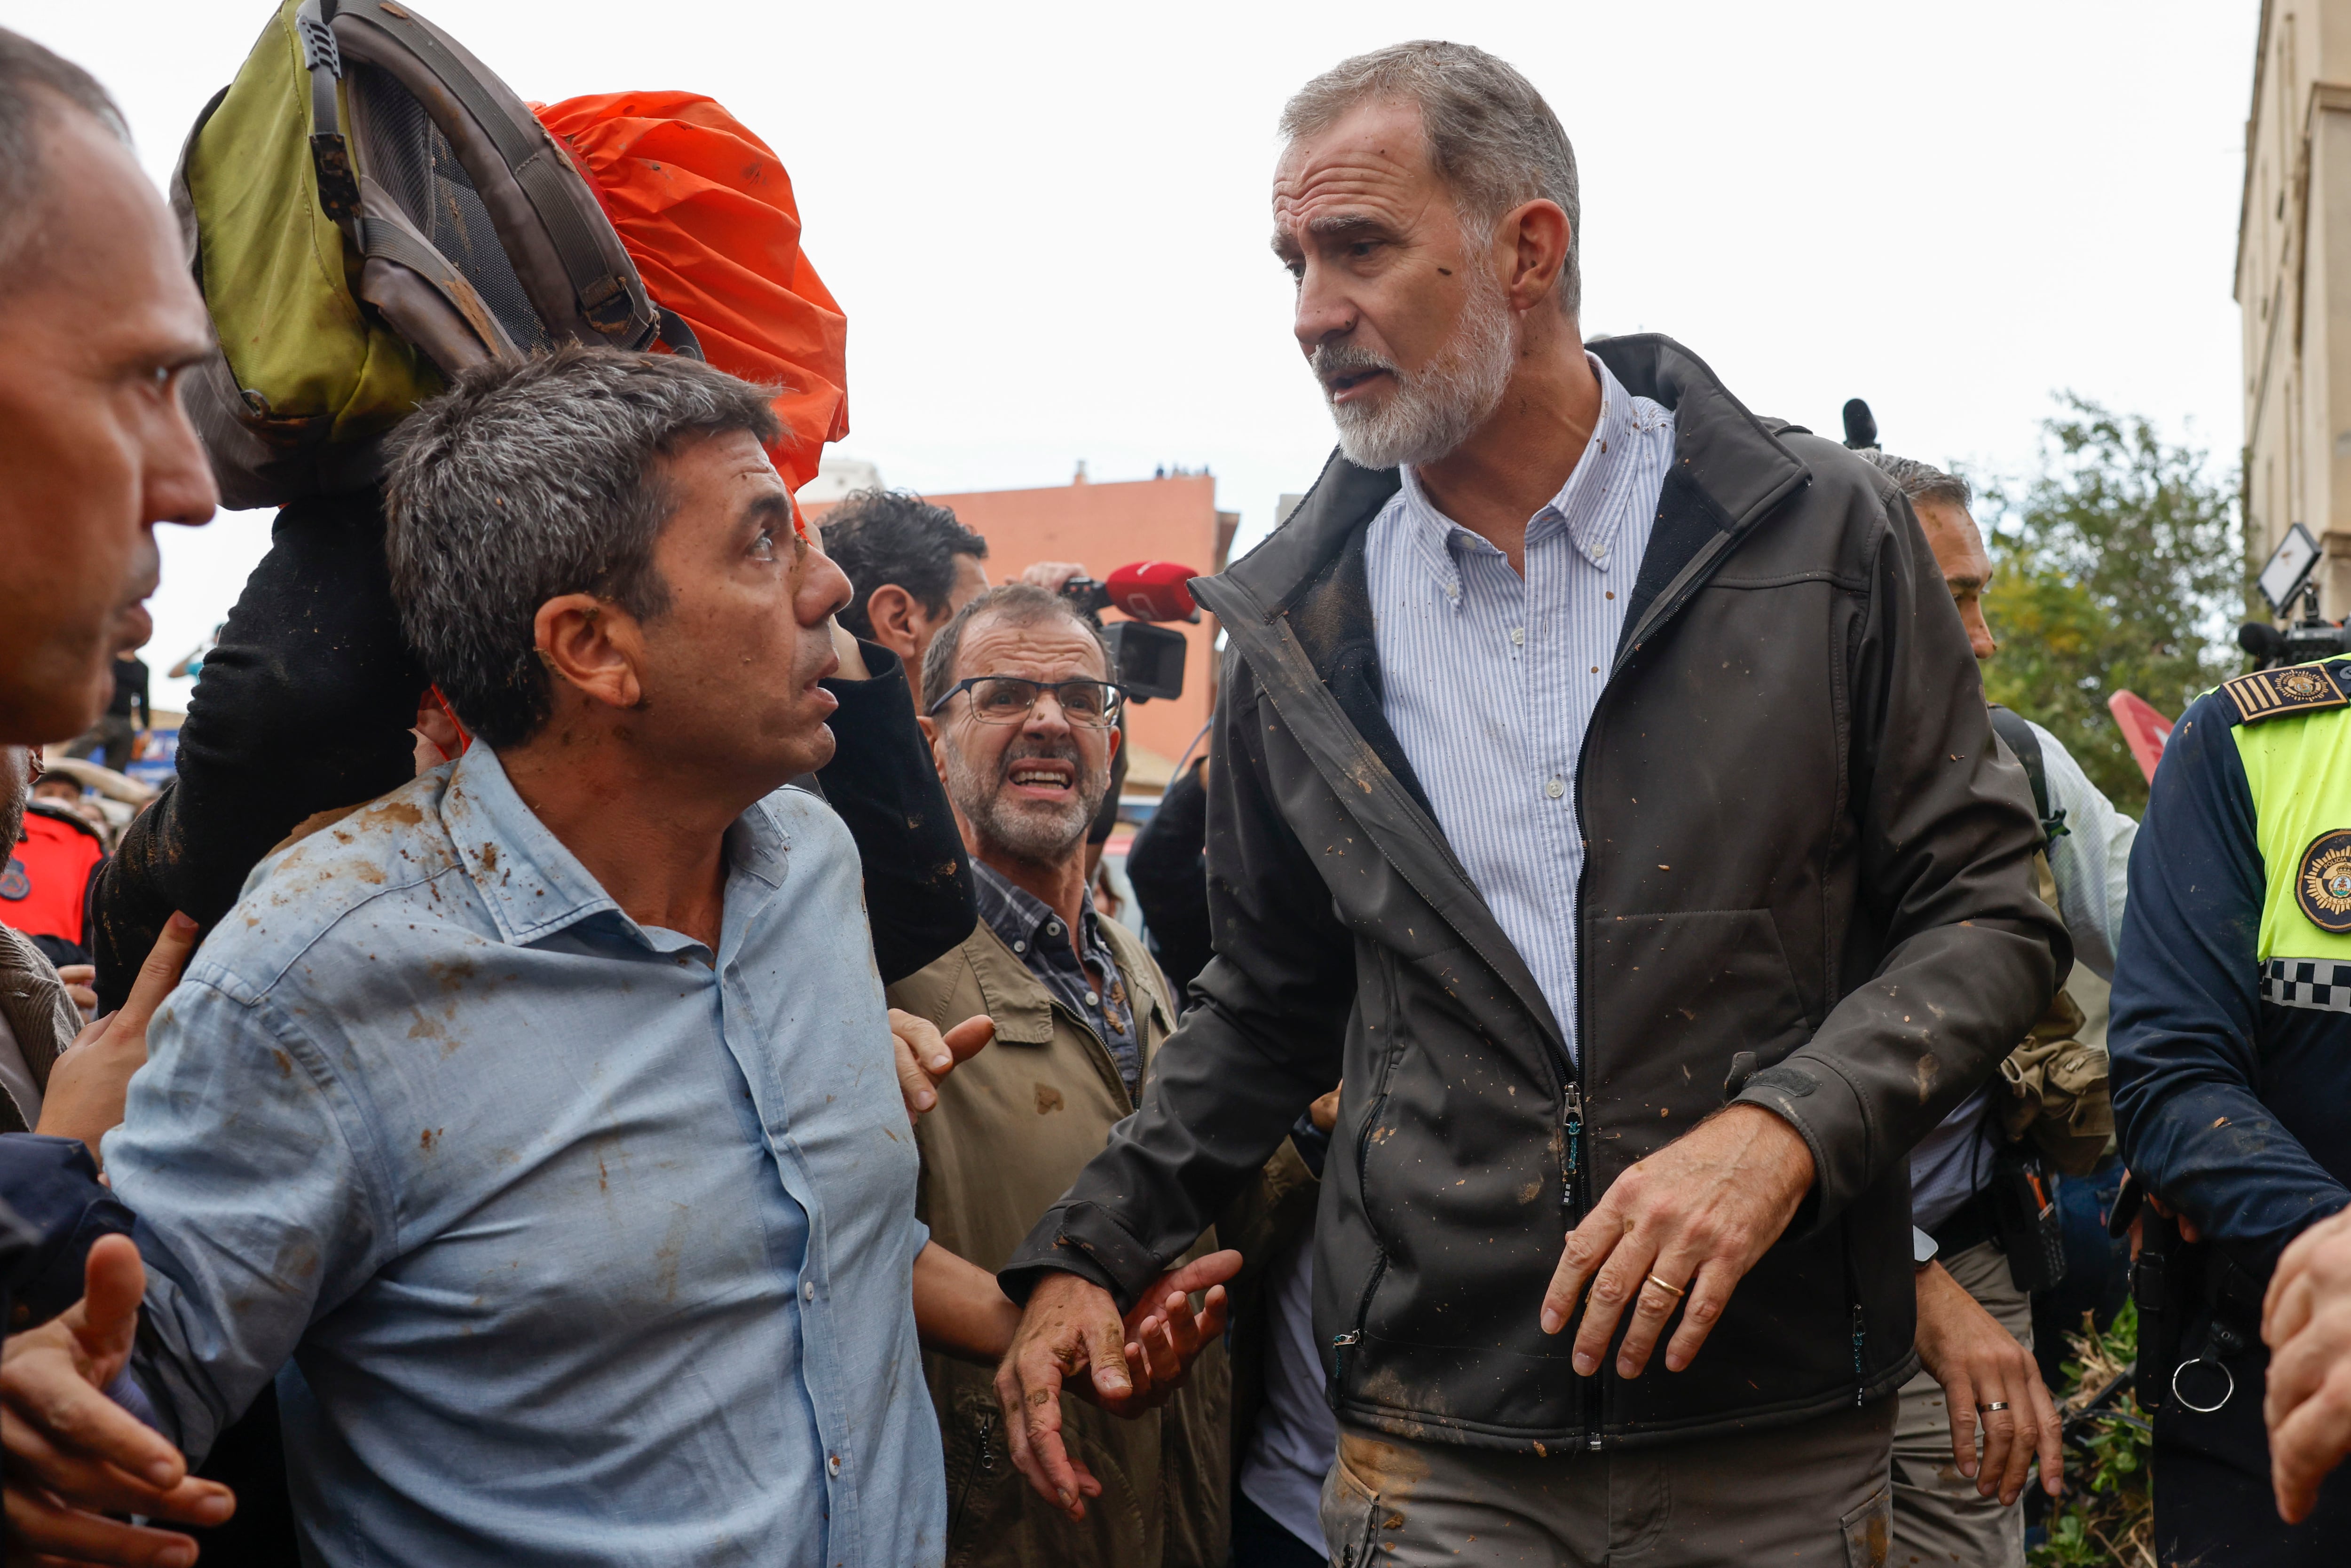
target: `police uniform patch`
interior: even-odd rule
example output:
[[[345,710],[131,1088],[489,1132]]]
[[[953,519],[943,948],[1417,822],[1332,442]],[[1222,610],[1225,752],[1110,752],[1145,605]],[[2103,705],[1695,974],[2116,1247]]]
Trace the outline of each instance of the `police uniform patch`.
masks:
[[[21,861],[11,858],[6,862],[5,873],[0,873],[0,898],[14,902],[23,901],[30,895],[31,886],[26,868]]]
[[[2314,839],[2304,853],[2296,878],[2295,894],[2299,908],[2313,924],[2331,934],[2351,933],[2351,830],[2334,830]]]
[[[2223,683],[2220,688],[2235,706],[2240,722],[2248,724],[2277,716],[2343,706],[2351,704],[2351,667],[2336,662],[2252,672]]]

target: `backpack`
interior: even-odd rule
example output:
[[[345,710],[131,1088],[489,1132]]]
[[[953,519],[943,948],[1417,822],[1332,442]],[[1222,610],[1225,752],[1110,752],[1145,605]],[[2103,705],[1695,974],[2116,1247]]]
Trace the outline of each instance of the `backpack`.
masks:
[[[187,409],[211,456],[225,505],[251,508],[360,486],[381,476],[382,436],[462,368],[570,342],[702,355],[687,326],[653,302],[628,252],[571,153],[488,68],[401,0],[284,0],[234,81],[204,108],[183,148],[170,193],[193,269],[214,323],[218,350],[188,379]]]
[[[2061,988],[2024,1040],[1999,1066],[2007,1092],[1999,1108],[2003,1133],[2011,1145],[2030,1141],[2063,1175],[2085,1176],[2101,1161],[2114,1132],[2107,1052],[2077,1038],[2086,1020],[2078,1005]],[[2040,738],[2022,716],[2001,706],[1991,706],[1992,728],[2026,769],[2043,839],[2034,856],[2036,895],[2054,910],[2058,893],[2046,852],[2050,843],[2066,832],[2063,810],[2052,810]]]

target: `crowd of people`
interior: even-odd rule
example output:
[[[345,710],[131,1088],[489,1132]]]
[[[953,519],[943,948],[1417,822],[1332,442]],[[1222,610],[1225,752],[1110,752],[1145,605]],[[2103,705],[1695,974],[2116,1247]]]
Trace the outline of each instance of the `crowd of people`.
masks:
[[[2052,1186],[2121,1179],[2136,1232],[2164,1562],[2322,1563],[2351,1511],[2351,1136],[2339,1095],[2351,967],[2351,775],[2314,791],[2351,716],[2351,665],[2251,673],[2184,715],[2141,824],[2115,809],[2048,730],[1983,701],[1990,562],[1961,478],[1750,413],[1695,353],[1662,336],[1583,340],[1576,163],[1556,116],[1516,69],[1465,45],[1409,43],[1341,62],[1290,100],[1270,204],[1301,350],[1336,421],[1340,453],[1272,538],[1194,592],[1229,639],[1209,744],[1172,779],[1127,862],[1147,936],[1104,913],[1100,862],[1123,777],[1123,687],[1073,562],[998,563],[950,510],[900,492],[859,492],[810,524],[779,469],[777,394],[688,353],[563,343],[460,367],[392,429],[371,483],[294,500],[206,659],[170,785],[126,824],[82,821],[81,780],[50,792],[40,748],[89,734],[110,763],[136,732],[117,661],[146,641],[159,528],[208,520],[217,459],[181,397],[216,339],[175,226],[86,72],[0,31],[0,1416],[10,1563],[1101,1564],[2021,1563],[2027,1488],[2063,1489],[2063,1437],[2033,1322],[2065,1262]],[[2121,1275],[2095,1246],[2074,1286],[2110,1311]]]

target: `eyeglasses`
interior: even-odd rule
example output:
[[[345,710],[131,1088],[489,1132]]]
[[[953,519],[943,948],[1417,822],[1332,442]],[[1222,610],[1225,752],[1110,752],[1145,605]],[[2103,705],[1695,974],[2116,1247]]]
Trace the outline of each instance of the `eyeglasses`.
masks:
[[[1115,723],[1126,693],[1113,683],[1084,679],[1050,683],[1004,675],[981,675],[962,679],[930,706],[928,713],[935,716],[959,693],[970,693],[970,714],[977,722],[999,726],[1025,722],[1041,695],[1050,692],[1066,719],[1074,727],[1096,729],[1107,728]]]

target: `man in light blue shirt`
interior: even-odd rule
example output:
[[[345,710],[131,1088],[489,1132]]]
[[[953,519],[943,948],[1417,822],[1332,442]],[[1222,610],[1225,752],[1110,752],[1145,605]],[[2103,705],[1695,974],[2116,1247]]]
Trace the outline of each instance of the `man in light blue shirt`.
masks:
[[[305,1554],[326,1564],[915,1564],[939,1562],[946,1506],[935,1423],[923,1387],[911,1295],[925,1236],[912,1209],[917,1171],[846,829],[815,796],[782,785],[831,753],[828,618],[847,594],[841,575],[796,533],[789,496],[761,448],[778,431],[761,392],[684,359],[572,352],[473,376],[412,420],[388,482],[392,571],[411,641],[476,743],[459,759],[297,843],[260,869],[158,1018],[121,1125],[103,1144],[114,1190],[139,1213],[148,1333],[132,1365],[171,1437],[195,1455],[276,1375]]]

